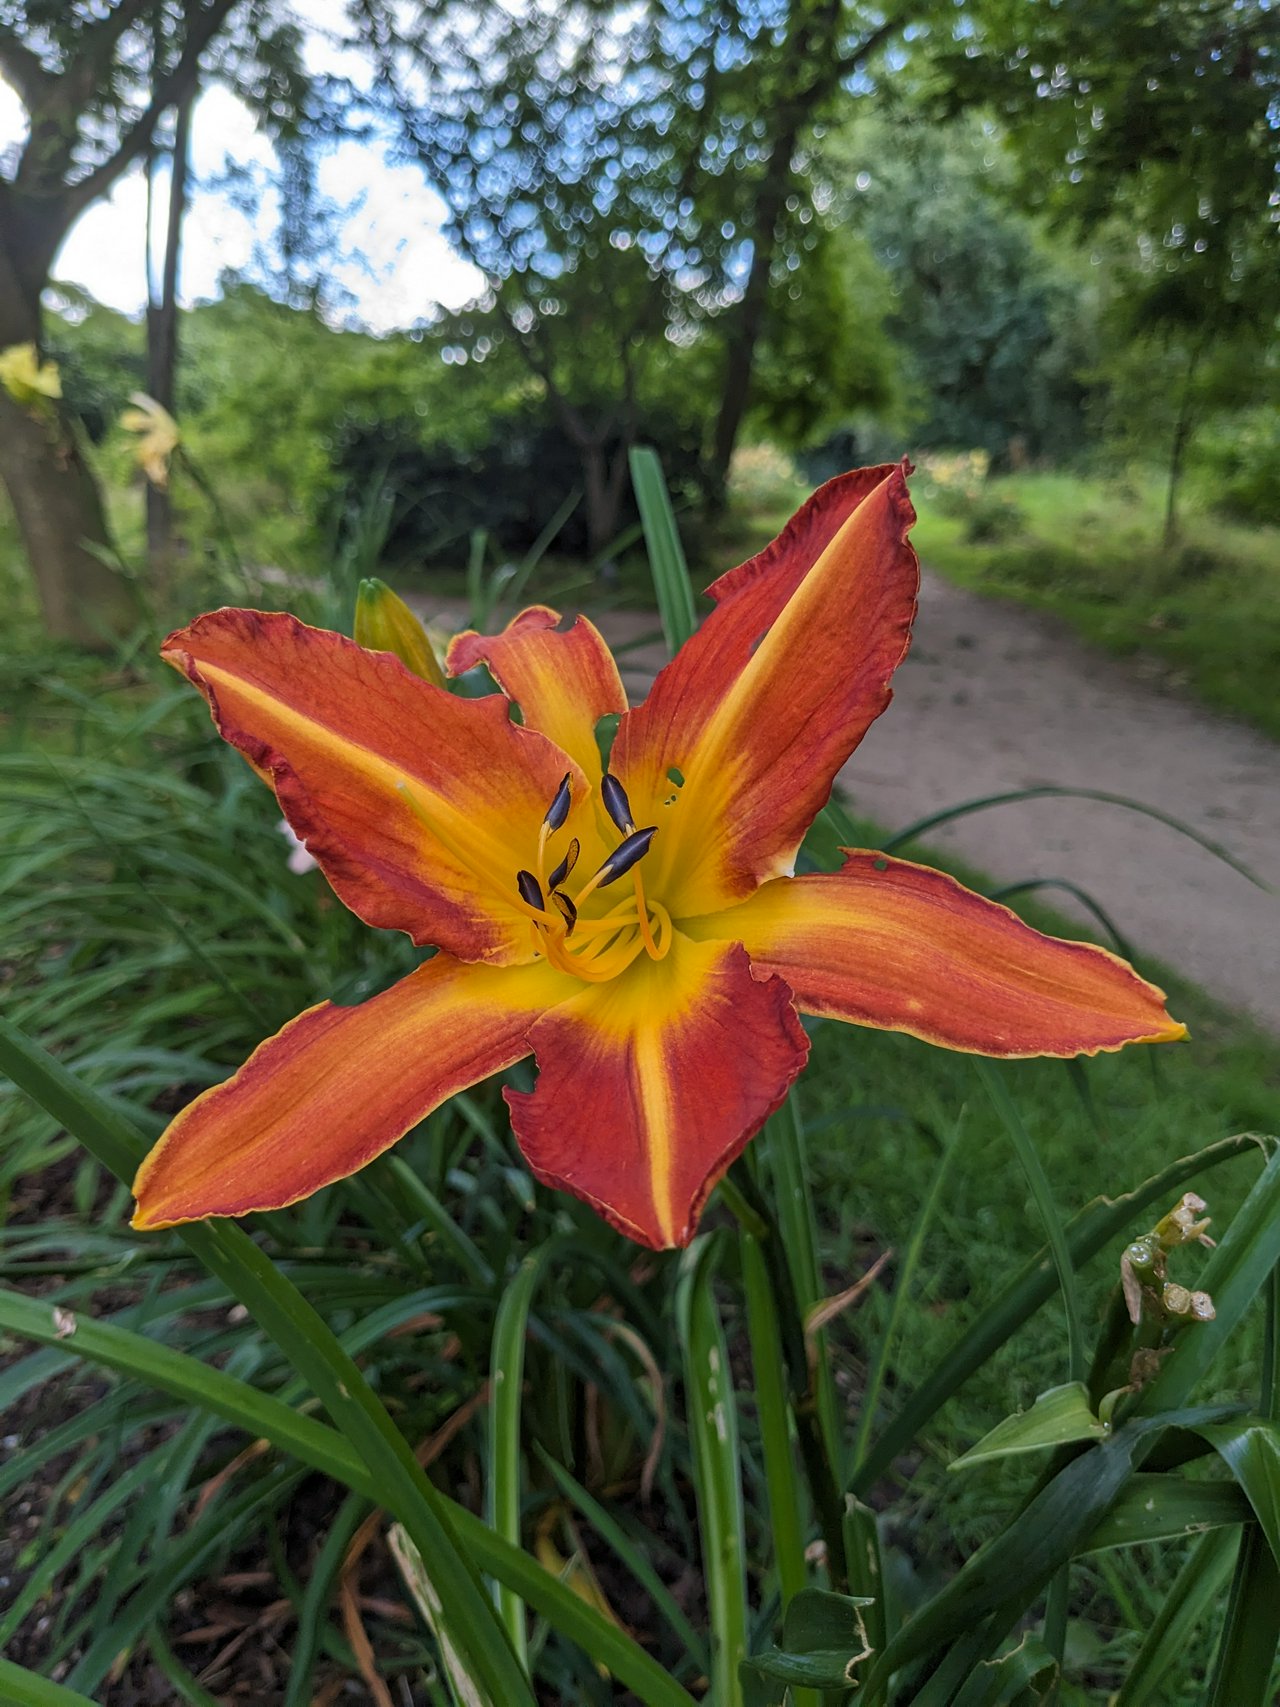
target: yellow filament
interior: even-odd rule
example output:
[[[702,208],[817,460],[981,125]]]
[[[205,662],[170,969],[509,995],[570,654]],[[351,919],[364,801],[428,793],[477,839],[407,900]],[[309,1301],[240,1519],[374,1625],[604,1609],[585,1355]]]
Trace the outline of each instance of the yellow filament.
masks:
[[[549,826],[544,818],[540,829],[537,849],[536,866],[536,874],[540,890],[545,894],[547,889],[546,866],[546,847],[549,834]]]
[[[608,872],[608,862],[595,874],[574,898],[576,905],[580,908],[582,904],[597,888]]]
[[[644,947],[650,958],[656,960],[660,958],[650,926],[646,901],[639,865],[637,863],[632,872],[638,916],[639,930]]]

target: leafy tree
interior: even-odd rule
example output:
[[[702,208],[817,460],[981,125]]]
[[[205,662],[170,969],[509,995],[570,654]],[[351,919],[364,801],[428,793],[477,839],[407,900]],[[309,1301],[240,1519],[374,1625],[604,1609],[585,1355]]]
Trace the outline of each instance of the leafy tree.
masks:
[[[222,76],[247,92],[260,91],[269,109],[285,112],[282,83],[297,35],[284,0],[118,0],[106,6],[91,0],[0,0],[0,69],[19,95],[27,117],[26,139],[0,167],[0,349],[42,341],[41,301],[56,255],[75,221],[128,171],[162,148],[166,114],[188,112],[201,77]],[[111,546],[101,500],[81,449],[70,412],[53,401],[33,412],[0,390],[0,471],[13,503],[50,632],[92,645],[131,620],[134,606],[125,581],[106,566]],[[158,318],[149,377],[154,388],[170,390],[176,322],[173,303],[177,257],[175,226],[155,311]]]
[[[803,141],[845,79],[895,31],[881,16],[862,34],[858,9],[834,0],[669,0],[641,9],[619,0],[578,0],[573,6],[490,8],[480,13],[457,0],[419,6],[413,27],[383,19],[375,30],[381,86],[392,105],[407,156],[420,162],[447,200],[450,238],[487,280],[487,296],[457,326],[471,328],[468,355],[511,348],[578,455],[592,543],[597,550],[615,531],[628,451],[642,418],[658,409],[672,351],[712,344],[719,357],[704,368],[701,410],[717,418],[705,459],[712,486],[721,481],[749,405],[753,373],[775,309],[807,275],[792,265],[817,238]]]
[[[1179,397],[1169,439],[1168,533],[1176,529],[1176,493],[1206,368],[1221,345],[1274,337],[1280,286],[1280,251],[1274,224],[1280,169],[1280,128],[1274,120],[1280,93],[1280,42],[1272,0],[1086,0],[1068,7],[1049,0],[972,0],[966,11],[968,32],[939,57],[946,105],[991,105],[1011,132],[1021,166],[1020,185],[1027,200],[1096,237],[1128,238],[1130,259],[1119,317],[1120,336],[1177,353]],[[1245,370],[1226,353],[1219,372]]]
[[[1085,427],[1083,408],[1087,387],[1079,374],[1096,360],[1093,306],[1099,293],[1088,266],[1050,246],[1029,216],[1009,204],[1011,161],[993,125],[976,121],[926,126],[915,113],[860,117],[827,140],[821,161],[841,216],[862,234],[892,283],[889,331],[905,353],[917,416],[916,440],[924,446],[983,447],[999,458],[1064,454],[1077,448]]]
[[[903,368],[901,348],[888,329],[896,308],[891,275],[881,264],[863,237],[844,223],[818,226],[814,246],[795,259],[795,268],[783,267],[772,284],[766,336],[757,352],[748,421],[777,443],[797,451],[838,427],[854,412],[873,412],[900,422],[902,415]]]

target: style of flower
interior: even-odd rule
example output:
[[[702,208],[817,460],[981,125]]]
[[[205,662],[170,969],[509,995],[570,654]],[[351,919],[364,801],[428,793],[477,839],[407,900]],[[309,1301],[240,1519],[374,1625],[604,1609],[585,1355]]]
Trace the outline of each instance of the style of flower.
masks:
[[[320,1003],[260,1046],[242,1070],[179,1113],[137,1175],[138,1228],[285,1206],[364,1166],[452,1094],[532,1054],[539,1070],[534,1091],[504,1091],[518,1143],[538,1180],[579,1195],[631,1238],[658,1249],[688,1242],[710,1190],[785,1095],[809,1052],[800,1013],[910,1033],[942,1047],[994,1056],[1073,1056],[1184,1036],[1156,989],[1102,948],[1048,937],[938,871],[866,851],[847,851],[841,871],[793,876],[797,851],[837,772],[890,699],[890,678],[907,650],[919,584],[904,466],[855,471],[821,487],[766,550],[715,583],[715,609],[631,711],[611,652],[585,617],[566,628],[543,606],[523,611],[500,635],[459,634],[446,659],[451,676],[485,664],[502,693],[463,699],[418,678],[396,658],[279,614],[222,609],[168,638],[162,654],[204,692],[220,732],[249,758],[340,898],[370,925],[399,929],[439,951],[393,987],[353,1009]],[[596,725],[621,713],[607,768],[601,768]]]
[[[172,415],[156,400],[141,392],[133,392],[129,399],[133,407],[122,412],[119,423],[124,430],[138,435],[135,454],[147,480],[161,491],[167,488],[171,460],[181,441],[181,432]]]
[[[0,352],[0,384],[18,404],[29,410],[38,410],[61,398],[62,390],[59,367],[51,360],[41,361],[35,343],[29,342],[8,347]]]

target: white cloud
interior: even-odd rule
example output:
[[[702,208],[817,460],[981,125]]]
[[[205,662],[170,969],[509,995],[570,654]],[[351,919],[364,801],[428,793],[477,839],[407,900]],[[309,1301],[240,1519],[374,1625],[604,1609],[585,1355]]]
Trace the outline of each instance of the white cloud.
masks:
[[[430,315],[436,306],[457,307],[481,294],[482,277],[453,253],[441,232],[444,206],[413,166],[389,166],[379,144],[350,141],[338,145],[319,165],[320,190],[349,213],[340,223],[339,251],[329,269],[334,280],[354,297],[353,317],[378,333],[410,326]],[[196,188],[184,227],[179,298],[187,304],[215,295],[220,272],[247,267],[257,247],[270,250],[279,206],[271,144],[258,130],[250,110],[228,91],[214,86],[199,98],[192,121],[192,161],[195,180],[214,186],[231,164],[248,168],[267,187],[255,212],[245,211],[225,188]],[[145,259],[146,191],[142,174],[135,170],[117,183],[110,196],[91,207],[76,224],[55,261],[54,276],[77,284],[122,313],[139,314],[146,301]],[[13,91],[0,82],[0,159],[24,137],[24,113]],[[322,27],[341,23],[341,9],[335,0],[314,0],[298,9],[303,22]],[[308,60],[336,71],[345,55],[315,35],[308,37]],[[163,194],[155,217],[163,223]]]

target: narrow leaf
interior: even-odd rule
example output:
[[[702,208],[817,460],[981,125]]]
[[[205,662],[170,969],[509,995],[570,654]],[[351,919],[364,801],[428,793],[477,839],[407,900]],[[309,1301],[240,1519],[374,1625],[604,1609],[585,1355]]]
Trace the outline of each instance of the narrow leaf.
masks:
[[[1071,1382],[1048,1390],[1036,1399],[1030,1410],[1006,1418],[969,1450],[950,1464],[951,1471],[974,1467],[998,1459],[1084,1440],[1105,1438],[1108,1429],[1092,1412],[1086,1386],[1081,1382]]]

